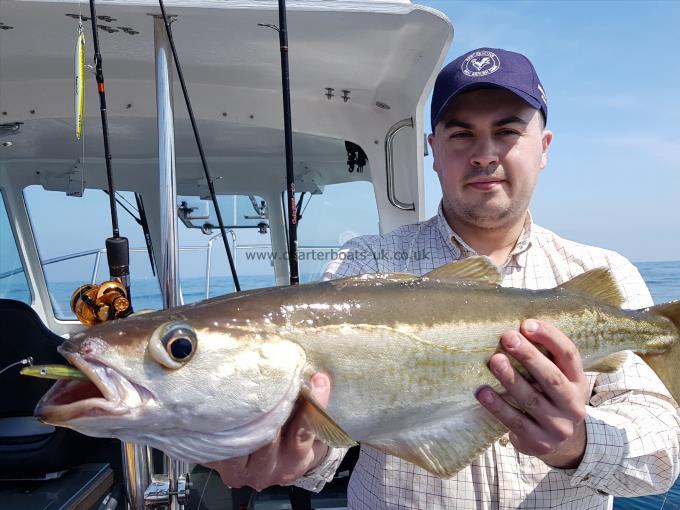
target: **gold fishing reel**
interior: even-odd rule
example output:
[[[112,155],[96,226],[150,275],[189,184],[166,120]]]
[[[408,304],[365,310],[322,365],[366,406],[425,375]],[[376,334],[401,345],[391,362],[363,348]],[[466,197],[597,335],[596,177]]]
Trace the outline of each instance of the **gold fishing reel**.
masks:
[[[74,291],[70,301],[71,309],[81,323],[90,326],[115,319],[126,317],[131,311],[131,304],[125,286],[117,280],[108,280],[99,285],[91,284],[83,285]]]

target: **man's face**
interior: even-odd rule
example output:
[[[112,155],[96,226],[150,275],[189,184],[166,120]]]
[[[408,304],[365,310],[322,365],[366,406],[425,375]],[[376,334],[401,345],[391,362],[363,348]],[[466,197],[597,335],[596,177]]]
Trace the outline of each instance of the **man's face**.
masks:
[[[434,168],[438,175],[442,189],[444,211],[448,221],[453,224],[464,222],[471,226],[488,229],[504,228],[524,219],[539,174],[546,164],[547,149],[552,139],[552,132],[543,129],[541,113],[509,91],[491,88],[471,91],[456,98],[435,127],[435,132],[429,136],[434,158]]]

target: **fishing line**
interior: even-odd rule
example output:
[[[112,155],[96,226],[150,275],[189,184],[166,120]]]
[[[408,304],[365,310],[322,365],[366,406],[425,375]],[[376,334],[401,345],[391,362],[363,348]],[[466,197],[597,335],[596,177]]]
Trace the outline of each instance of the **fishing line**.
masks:
[[[4,373],[6,371],[15,366],[29,366],[29,367],[33,365],[33,359],[32,357],[28,357],[23,359],[22,359],[7,366],[0,370],[0,374]]]
[[[134,219],[137,224],[141,225],[141,221],[135,214],[132,210],[125,205],[121,199],[123,197],[118,193],[116,193],[116,202]],[[104,193],[108,195],[108,191],[106,190],[102,190]],[[129,207],[133,207],[131,203]]]
[[[130,208],[134,209],[135,207],[129,200],[125,198],[125,197],[122,193],[118,192],[117,193],[117,198],[127,203]]]
[[[207,477],[199,499],[199,502],[196,508],[199,509],[201,508],[201,504],[211,476],[214,470],[215,469],[210,469],[210,470]]]
[[[236,291],[240,291],[241,289],[234,262],[231,251],[227,239],[226,232],[219,205],[214,187],[214,181],[209,171],[202,144],[195,119],[188,92],[174,42],[170,25],[166,16],[163,0],[159,0],[159,4],[167,35],[185,101],[198,149],[208,186],[211,198],[215,211],[221,235],[227,256]]]

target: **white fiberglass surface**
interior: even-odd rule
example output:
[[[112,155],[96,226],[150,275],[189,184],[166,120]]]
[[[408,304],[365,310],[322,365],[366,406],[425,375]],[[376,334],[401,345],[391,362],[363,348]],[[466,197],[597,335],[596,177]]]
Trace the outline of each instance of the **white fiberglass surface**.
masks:
[[[0,195],[0,298],[12,299],[28,303],[32,300],[26,276],[21,262],[17,245],[10,223],[4,200],[1,192]]]

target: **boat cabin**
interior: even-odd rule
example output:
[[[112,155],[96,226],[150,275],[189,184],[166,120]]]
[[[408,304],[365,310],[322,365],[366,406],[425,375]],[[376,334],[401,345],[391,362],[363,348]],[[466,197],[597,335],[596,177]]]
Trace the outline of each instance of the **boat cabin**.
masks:
[[[85,327],[71,311],[70,300],[77,287],[109,280],[104,241],[112,235],[110,196],[116,200],[120,234],[130,240],[130,299],[135,310],[173,306],[236,290],[212,198],[159,3],[148,0],[104,0],[96,3],[96,25],[102,59],[113,193],[107,169],[98,88],[93,67],[92,25],[89,2],[0,0],[0,334],[0,379],[11,401],[0,414],[0,499],[11,508],[43,508],[48,499],[60,508],[112,508],[115,503],[141,509],[157,496],[157,504],[176,507],[186,501],[167,492],[191,492],[187,507],[198,508],[229,493],[216,476],[208,483],[208,470],[196,468],[191,490],[182,475],[195,468],[151,458],[142,447],[89,438],[41,424],[32,418],[32,407],[51,382],[21,377],[15,363],[32,356],[34,363],[64,363],[54,348],[64,337]],[[293,171],[298,212],[300,281],[316,279],[339,245],[354,235],[383,232],[423,219],[423,158],[427,151],[422,112],[453,35],[450,21],[437,11],[402,0],[288,0],[287,7]],[[198,132],[242,289],[289,284],[286,159],[277,2],[268,0],[168,0],[165,9]],[[278,496],[265,493],[254,498],[249,495],[244,508],[281,508]],[[85,67],[81,70],[75,57],[80,26],[85,40]],[[329,496],[323,504],[324,493],[315,497],[315,507],[342,506],[342,495]],[[84,80],[84,102],[78,106],[76,76]],[[79,115],[82,119],[82,135],[75,136]]]

